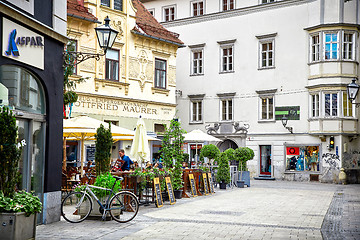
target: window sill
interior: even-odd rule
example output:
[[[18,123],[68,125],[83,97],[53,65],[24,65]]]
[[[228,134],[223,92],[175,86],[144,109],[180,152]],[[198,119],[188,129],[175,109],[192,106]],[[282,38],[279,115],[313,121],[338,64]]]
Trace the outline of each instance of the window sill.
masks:
[[[95,78],[95,91],[98,91],[101,85],[103,87],[109,86],[112,87],[116,87],[120,89],[121,91],[122,87],[125,87],[126,92],[129,85],[130,85],[129,83],[125,83],[114,80],[102,79]]]
[[[359,120],[355,117],[339,117],[335,116],[333,117],[321,117],[313,118],[309,118],[308,121],[312,121],[327,120],[335,120],[333,121],[337,120],[339,121],[342,120],[351,120],[355,121]]]
[[[156,93],[161,94],[165,94],[167,97],[169,94],[170,90],[166,89],[152,87],[152,93],[154,94]]]
[[[270,66],[272,67],[261,67],[257,69],[259,70],[264,70],[275,69],[275,66]]]
[[[196,125],[203,124],[203,121],[199,122],[189,122],[189,125]]]
[[[236,71],[222,71],[218,73],[221,74],[225,74],[230,73],[234,73]]]
[[[274,119],[271,119],[267,120],[258,120],[258,123],[274,123],[277,121]]]
[[[321,174],[320,171],[305,171],[307,170],[302,171],[292,170],[294,171],[289,170],[285,170],[284,173],[285,174],[301,173],[306,173],[317,174]]]
[[[355,60],[338,60],[333,59],[329,60],[322,60],[311,62],[308,63],[309,66],[312,65],[324,63],[331,62],[340,62],[345,63],[343,62],[350,63],[354,63],[358,65],[359,65],[359,62]]]
[[[190,77],[193,77],[196,76],[194,77],[199,76],[204,76],[203,72],[202,74],[190,74]]]

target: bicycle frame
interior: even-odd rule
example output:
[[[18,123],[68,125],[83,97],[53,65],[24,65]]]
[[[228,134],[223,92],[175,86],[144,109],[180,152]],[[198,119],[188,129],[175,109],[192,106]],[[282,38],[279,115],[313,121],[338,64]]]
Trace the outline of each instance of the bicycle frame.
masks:
[[[114,193],[113,189],[109,189],[101,187],[90,185],[87,184],[85,189],[84,192],[83,190],[84,194],[79,203],[80,204],[82,203],[84,196],[85,198],[85,193],[89,193],[96,201],[101,208],[102,209],[104,210],[102,218],[105,219],[106,213],[110,210],[109,205],[110,200],[113,195],[115,195],[115,191]],[[91,188],[93,188],[103,190],[110,191],[110,193],[107,199],[105,204],[103,205],[97,196],[92,192]]]

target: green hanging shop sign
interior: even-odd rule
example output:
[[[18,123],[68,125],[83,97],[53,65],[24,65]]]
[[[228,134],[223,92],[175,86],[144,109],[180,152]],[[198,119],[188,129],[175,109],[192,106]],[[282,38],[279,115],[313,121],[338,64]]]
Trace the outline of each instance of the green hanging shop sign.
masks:
[[[275,119],[277,120],[281,120],[284,116],[288,118],[288,120],[300,120],[300,106],[287,106],[283,107],[275,107]]]

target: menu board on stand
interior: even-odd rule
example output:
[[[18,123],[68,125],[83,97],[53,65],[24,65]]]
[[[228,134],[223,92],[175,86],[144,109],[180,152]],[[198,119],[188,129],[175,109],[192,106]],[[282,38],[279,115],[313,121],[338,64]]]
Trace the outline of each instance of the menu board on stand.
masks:
[[[192,193],[193,197],[197,197],[198,195],[197,196],[197,191],[195,183],[195,180],[193,174],[189,174],[189,179]]]
[[[156,205],[158,208],[163,206],[163,204],[161,192],[160,182],[159,178],[154,178],[154,185],[156,201]]]
[[[167,189],[169,196],[169,200],[171,205],[175,204],[176,202],[173,190],[171,183],[171,181],[170,177],[165,177]]]
[[[203,173],[203,177],[204,189],[204,193],[205,195],[209,195],[209,190],[207,178],[207,174],[205,173]]]
[[[211,173],[209,172],[210,173],[206,173],[208,174],[208,178],[209,184],[210,193],[214,193],[214,186]]]

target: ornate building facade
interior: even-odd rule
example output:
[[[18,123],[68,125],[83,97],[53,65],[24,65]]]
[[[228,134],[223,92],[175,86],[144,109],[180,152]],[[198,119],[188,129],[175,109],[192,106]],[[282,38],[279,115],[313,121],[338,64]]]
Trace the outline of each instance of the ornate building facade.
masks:
[[[68,36],[75,44],[77,51],[95,53],[100,52],[94,28],[107,17],[111,19],[110,26],[119,32],[114,44],[100,60],[91,59],[78,64],[72,78],[87,78],[84,82],[77,84],[76,91],[79,96],[78,101],[67,111],[71,111],[71,116],[87,115],[94,118],[112,123],[131,130],[135,128],[137,120],[141,116],[145,122],[147,131],[154,132],[163,132],[163,124],[168,124],[175,114],[176,101],[175,97],[176,77],[176,50],[184,44],[179,40],[178,35],[167,30],[159,24],[138,0],[94,0],[84,1],[68,0]],[[123,142],[121,147],[129,149],[130,142]]]

